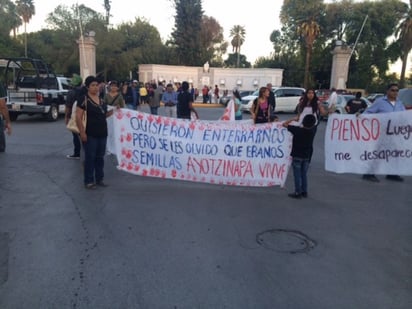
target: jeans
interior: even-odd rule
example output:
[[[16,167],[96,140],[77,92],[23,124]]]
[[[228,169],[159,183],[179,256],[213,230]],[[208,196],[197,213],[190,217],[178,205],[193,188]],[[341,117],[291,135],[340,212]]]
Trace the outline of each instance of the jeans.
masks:
[[[292,164],[294,177],[295,191],[296,195],[297,194],[307,193],[307,173],[309,166],[309,159],[295,158],[293,158]]]
[[[107,137],[97,137],[87,136],[87,142],[83,144],[84,151],[85,155],[84,168],[84,183],[88,184],[102,181],[104,177],[104,156],[106,151],[106,147]]]
[[[150,107],[151,114],[154,115],[158,115],[158,107]]]
[[[81,143],[79,134],[72,132],[73,141],[74,149],[73,155],[77,157],[80,157],[81,147]]]
[[[133,110],[137,110],[137,106],[131,103],[127,103],[126,106],[127,108]]]

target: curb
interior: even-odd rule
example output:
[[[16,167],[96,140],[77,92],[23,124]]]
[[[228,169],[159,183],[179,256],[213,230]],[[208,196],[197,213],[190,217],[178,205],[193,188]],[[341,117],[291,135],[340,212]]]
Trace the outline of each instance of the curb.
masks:
[[[192,105],[196,108],[224,108],[226,107],[222,104],[218,104],[214,103],[211,104],[207,103],[203,103],[205,104],[196,102]],[[161,103],[160,106],[162,107],[165,105]]]
[[[211,103],[213,104],[205,103],[195,103],[197,102],[193,103],[193,106],[199,108],[217,108],[221,107],[224,108],[225,106],[221,104]]]

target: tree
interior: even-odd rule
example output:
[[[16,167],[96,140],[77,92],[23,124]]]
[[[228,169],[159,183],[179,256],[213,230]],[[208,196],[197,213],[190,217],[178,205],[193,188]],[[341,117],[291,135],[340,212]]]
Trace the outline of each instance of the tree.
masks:
[[[251,67],[251,63],[247,61],[247,59],[245,55],[240,54],[240,55],[237,53],[230,53],[229,52],[228,57],[224,62],[224,66],[226,67],[235,68],[249,68]]]
[[[202,53],[201,46],[201,22],[203,14],[201,0],[174,0],[176,12],[175,19],[175,25],[171,34],[171,39],[168,43],[175,49],[178,64],[196,66],[203,65],[201,57]]]
[[[201,63],[208,61],[213,66],[220,66],[223,62],[223,54],[225,54],[227,49],[227,43],[224,39],[223,29],[214,17],[204,16],[203,15],[201,25],[201,49],[202,53],[201,56]]]
[[[231,28],[230,33],[231,40],[231,44],[233,48],[232,51],[234,51],[237,55],[237,67],[239,67],[239,63],[240,53],[241,47],[245,41],[246,31],[244,27],[239,25],[236,25]]]
[[[298,33],[304,38],[306,46],[305,68],[304,83],[304,87],[306,90],[309,86],[309,84],[310,64],[314,41],[318,36],[320,32],[320,28],[317,22],[312,19],[313,20],[306,21],[301,24],[298,29]]]
[[[16,29],[22,25],[22,21],[20,17],[17,12],[17,9],[15,4],[9,0],[0,0],[0,36],[5,38],[9,36],[11,29],[13,32],[13,37],[16,38]]]
[[[99,47],[96,51],[96,59],[101,60],[100,53],[106,42],[102,39],[107,37],[106,25],[103,16],[92,9],[84,5],[73,5],[69,7],[64,5],[58,5],[55,10],[45,19],[49,29],[40,31],[32,35],[33,37],[33,53],[42,58],[52,65],[57,72],[66,74],[79,73],[79,49],[76,41],[79,39],[80,35],[93,30],[96,34],[96,41],[99,42]],[[96,67],[99,71],[104,69],[97,67],[98,62],[96,62]]]
[[[305,71],[303,83],[305,88],[310,87],[309,82],[312,78],[310,70],[310,64],[314,43],[317,38],[320,34],[320,23],[324,17],[325,7],[322,0],[306,0],[302,6],[302,0],[284,0],[281,10],[280,19],[283,25],[283,31],[290,37],[289,40],[294,41],[294,40],[300,42],[300,46],[299,50],[301,54],[301,57],[305,59]]]
[[[390,46],[391,37],[394,35],[394,30],[406,12],[407,6],[399,0],[382,0],[378,2],[365,2],[353,3],[351,10],[353,15],[348,22],[348,26],[344,34],[344,38],[349,46],[354,49],[352,57],[350,61],[347,87],[352,88],[368,88],[372,83],[374,79],[383,81],[386,77],[390,60],[397,59],[400,55],[400,48],[395,49]],[[353,46],[359,34],[366,16],[368,16],[364,27],[359,39],[357,46]]]
[[[23,19],[24,27],[25,47],[25,57],[27,57],[27,31],[26,27],[34,14],[35,16],[35,7],[33,1],[34,0],[17,0],[16,2],[17,8],[17,12],[21,17]]]
[[[398,43],[400,47],[401,53],[402,66],[400,78],[400,87],[405,87],[405,76],[406,68],[408,57],[408,55],[412,48],[412,0],[410,0],[409,9],[408,9],[396,30],[395,35],[398,39]]]

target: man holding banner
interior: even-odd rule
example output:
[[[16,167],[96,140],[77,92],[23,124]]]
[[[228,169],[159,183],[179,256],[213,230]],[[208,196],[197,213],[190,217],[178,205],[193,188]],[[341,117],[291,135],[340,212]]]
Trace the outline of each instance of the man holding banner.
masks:
[[[399,90],[398,84],[392,83],[387,86],[386,96],[379,98],[375,101],[373,105],[372,105],[364,111],[365,114],[384,113],[394,112],[405,111],[405,108],[402,102],[397,98]],[[364,174],[363,179],[374,182],[379,182],[379,179],[373,174]],[[387,175],[386,179],[394,181],[398,181],[402,182],[403,178],[398,175]]]

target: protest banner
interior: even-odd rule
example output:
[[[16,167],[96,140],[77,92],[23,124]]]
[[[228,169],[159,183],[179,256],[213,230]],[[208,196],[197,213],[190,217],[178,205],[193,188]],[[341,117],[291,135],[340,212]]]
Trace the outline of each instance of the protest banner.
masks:
[[[235,121],[235,104],[233,99],[231,99],[228,103],[222,116],[220,119],[220,120],[227,121]]]
[[[329,117],[325,134],[325,169],[332,172],[341,173],[370,174],[383,174],[412,175],[412,111],[374,114],[363,114],[359,116],[349,115],[334,114]]]
[[[246,122],[190,120],[171,118],[124,109],[115,111],[113,122],[113,146],[118,162],[118,169],[137,175],[219,184],[242,186],[284,186],[290,164],[290,151],[292,140],[291,134],[282,126],[280,122],[257,125]]]

